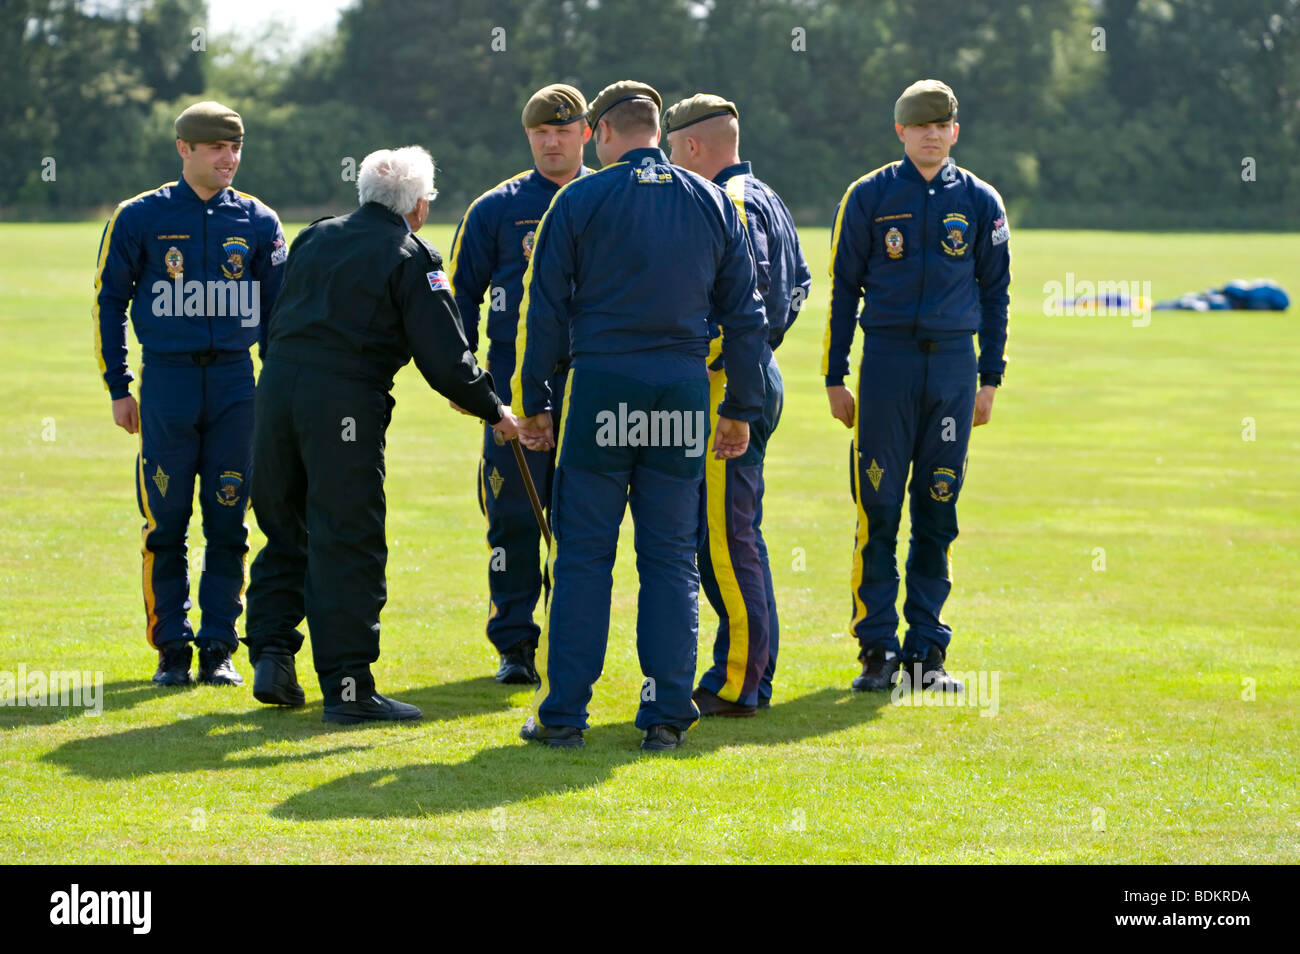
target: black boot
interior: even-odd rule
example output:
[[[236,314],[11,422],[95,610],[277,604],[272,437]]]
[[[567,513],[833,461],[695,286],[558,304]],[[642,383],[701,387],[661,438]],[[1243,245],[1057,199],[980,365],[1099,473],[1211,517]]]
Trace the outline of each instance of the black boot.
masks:
[[[243,678],[234,668],[232,660],[233,650],[221,644],[213,644],[199,647],[199,667],[197,679],[198,683],[225,686],[239,686],[243,684]]]
[[[925,658],[910,660],[903,668],[899,679],[908,681],[913,691],[922,690],[957,693],[964,691],[964,685],[945,671],[943,665],[946,653],[937,646],[931,645]]]
[[[500,665],[495,677],[496,681],[505,684],[538,684],[540,680],[535,668],[535,657],[537,642],[535,638],[527,638],[500,652]]]
[[[305,694],[297,679],[294,657],[291,653],[262,650],[254,663],[253,694],[256,700],[265,704],[298,707],[305,705]]]
[[[410,721],[422,719],[422,712],[418,707],[385,697],[377,692],[373,692],[363,698],[350,702],[330,702],[325,705],[323,715],[323,722],[346,724],[355,724],[365,721]]]
[[[879,645],[862,648],[857,658],[863,663],[862,673],[853,680],[851,687],[854,691],[884,692],[892,690],[900,664],[898,654]]]
[[[157,669],[152,678],[153,684],[161,686],[187,686],[192,685],[190,666],[192,658],[192,646],[188,642],[176,641],[163,644],[159,651],[159,660]]]

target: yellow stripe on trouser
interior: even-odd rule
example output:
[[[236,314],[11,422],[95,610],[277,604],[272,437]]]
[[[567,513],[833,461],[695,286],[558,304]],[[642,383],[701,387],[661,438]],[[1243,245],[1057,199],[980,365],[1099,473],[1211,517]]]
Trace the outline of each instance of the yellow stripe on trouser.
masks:
[[[151,647],[157,648],[154,638],[157,618],[153,587],[153,553],[148,547],[149,534],[157,526],[149,503],[147,485],[144,469],[143,444],[143,427],[140,431],[140,451],[138,455],[138,465],[137,480],[141,503],[147,525],[142,529],[142,582],[146,615],[146,640]]]
[[[727,460],[717,460],[711,455],[706,455],[706,504],[709,542],[708,555],[728,619],[728,651],[725,682],[716,695],[727,701],[736,702],[742,689],[748,662],[749,638],[749,621],[746,604],[731,559],[727,524],[726,475]],[[717,407],[724,397],[726,381],[725,369],[711,375],[710,390],[710,411],[713,433],[717,433],[718,423]]]
[[[860,478],[858,435],[859,416],[864,395],[859,392],[855,405],[851,462],[851,478],[854,498],[857,510],[857,527],[855,537],[855,548],[852,567],[852,596],[854,608],[854,615],[849,631],[850,637],[856,638],[858,624],[864,622],[867,616],[867,607],[861,595],[864,577],[864,564],[865,552],[869,539],[869,520],[864,506]],[[865,361],[865,345],[863,359]]]
[[[537,724],[542,725],[540,718],[540,707],[549,693],[548,660],[550,617],[554,599],[556,577],[554,568],[559,542],[552,526],[552,540],[547,559],[547,577],[552,581],[551,604],[547,606],[545,623],[541,629],[534,661],[536,670],[540,678],[540,684],[534,696],[532,708]],[[556,465],[557,473],[568,416],[572,407],[571,394],[575,374],[571,371],[567,377],[563,398],[563,412],[556,438]]]

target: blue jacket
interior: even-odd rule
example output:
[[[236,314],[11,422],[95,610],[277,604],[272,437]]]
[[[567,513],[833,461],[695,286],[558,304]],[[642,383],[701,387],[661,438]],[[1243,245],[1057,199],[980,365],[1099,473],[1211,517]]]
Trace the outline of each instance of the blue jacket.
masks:
[[[998,384],[1005,369],[1010,272],[1009,233],[1003,201],[995,189],[952,161],[928,184],[907,156],[862,176],[848,188],[838,208],[832,233],[830,302],[822,371],[827,386],[842,385],[848,370],[855,319],[864,332],[925,341],[979,334],[979,368],[981,384]]]
[[[811,287],[810,271],[801,249],[796,229],[787,207],[772,189],[753,175],[750,162],[741,162],[723,169],[713,179],[731,198],[747,231],[756,267],[757,287],[764,303],[768,326],[768,344],[772,350],[777,349],[805,303]],[[716,358],[719,344],[715,340],[709,358]]]
[[[548,206],[560,188],[534,168],[505,180],[473,200],[458,226],[451,246],[448,275],[471,351],[478,352],[480,311],[484,296],[490,292],[486,333],[489,340],[488,362],[491,366],[504,402],[512,400],[507,389],[515,366],[515,346],[524,273],[532,254],[536,231]],[[578,178],[593,171],[585,166],[579,169]]]
[[[103,378],[113,400],[127,396],[133,376],[127,365],[126,323],[128,315],[142,349],[162,353],[247,350],[255,341],[265,345],[267,323],[281,284],[288,250],[276,213],[253,196],[226,187],[204,203],[182,178],[122,202],[107,223],[100,242],[95,285],[94,323],[95,346]]]
[[[764,397],[761,361],[766,342],[767,325],[745,232],[735,208],[722,190],[700,176],[670,164],[659,148],[637,148],[597,172],[568,183],[559,191],[537,230],[534,253],[524,280],[525,293],[517,352],[520,356],[511,391],[528,417],[551,409],[549,380],[558,362],[570,357],[577,368],[585,355],[631,355],[631,369],[640,361],[651,363],[664,352],[703,359],[708,354],[710,316],[724,331],[723,355],[728,371],[727,394],[718,412],[731,419],[753,421],[761,415]]]

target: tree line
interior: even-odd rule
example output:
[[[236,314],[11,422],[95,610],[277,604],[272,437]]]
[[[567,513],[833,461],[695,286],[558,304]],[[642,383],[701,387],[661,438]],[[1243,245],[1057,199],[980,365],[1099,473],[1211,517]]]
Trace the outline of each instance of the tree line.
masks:
[[[1295,229],[1300,226],[1300,0],[967,0],[959,4],[919,4],[895,0],[354,0],[333,30],[295,47],[272,26],[257,38],[208,37],[205,0],[7,0],[0,9],[0,114],[7,148],[0,151],[0,217],[77,219],[178,175],[171,120],[200,97],[218,99],[241,111],[248,131],[238,184],[294,219],[355,204],[355,168],[376,146],[420,143],[434,154],[439,170],[435,216],[454,219],[477,194],[530,164],[518,117],[528,94],[548,82],[571,81],[591,97],[608,82],[632,77],[654,83],[668,103],[697,91],[717,92],[738,102],[743,156],[785,198],[800,223],[825,225],[850,181],[902,153],[892,127],[892,103],[908,82],[928,76],[946,80],[960,99],[957,161],[999,188],[1017,225],[1073,228]]]

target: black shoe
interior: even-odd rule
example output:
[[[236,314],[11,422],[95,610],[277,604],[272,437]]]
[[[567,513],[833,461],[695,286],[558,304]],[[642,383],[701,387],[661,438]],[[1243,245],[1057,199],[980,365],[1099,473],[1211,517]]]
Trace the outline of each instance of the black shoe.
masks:
[[[537,741],[554,748],[578,748],[586,746],[582,730],[572,726],[548,727],[538,724],[533,716],[529,716],[520,730],[520,738],[529,741]]]
[[[244,679],[233,666],[232,657],[234,651],[220,644],[212,644],[206,647],[199,646],[199,666],[197,680],[200,684],[206,684],[222,686],[242,686]]]
[[[254,664],[253,681],[253,695],[256,700],[265,704],[298,707],[305,705],[305,693],[297,679],[294,656],[288,653],[262,651]]]
[[[662,751],[673,750],[684,744],[685,736],[685,730],[681,730],[669,725],[662,724],[653,726],[646,730],[643,739],[640,744],[640,749],[648,751]]]
[[[187,686],[192,685],[190,666],[192,658],[192,646],[187,642],[166,642],[160,650],[158,667],[152,678],[153,684],[161,686]]]
[[[914,691],[918,689],[931,691],[957,693],[964,691],[964,687],[961,681],[956,679],[946,672],[943,666],[945,652],[936,646],[931,646],[925,658],[909,661],[901,670],[900,681],[907,681]]]
[[[756,716],[757,706],[741,704],[724,700],[702,686],[695,689],[691,697],[699,709],[702,717],[720,716],[721,717],[746,718]]]
[[[423,716],[419,707],[390,699],[375,692],[363,700],[352,702],[342,702],[325,706],[323,713],[323,721],[328,723],[355,724],[365,721],[397,721],[418,720]]]
[[[879,692],[890,691],[895,681],[900,664],[899,655],[879,645],[862,648],[858,657],[863,663],[862,673],[853,680],[851,687],[854,691],[866,691]]]
[[[540,680],[535,668],[536,641],[532,639],[525,639],[500,653],[500,665],[495,677],[496,681],[505,684],[539,684]]]

